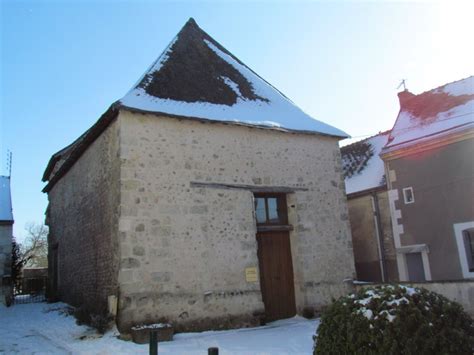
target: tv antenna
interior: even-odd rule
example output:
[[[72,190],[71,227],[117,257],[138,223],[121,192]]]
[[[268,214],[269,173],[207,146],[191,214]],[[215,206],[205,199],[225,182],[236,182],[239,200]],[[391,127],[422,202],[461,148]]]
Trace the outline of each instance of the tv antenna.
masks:
[[[399,89],[403,86],[404,91],[408,90],[406,88],[406,79],[402,79],[401,82],[397,88],[398,89]]]
[[[6,166],[8,174],[8,177],[11,177],[12,163],[12,152],[9,150],[7,150],[7,159]]]

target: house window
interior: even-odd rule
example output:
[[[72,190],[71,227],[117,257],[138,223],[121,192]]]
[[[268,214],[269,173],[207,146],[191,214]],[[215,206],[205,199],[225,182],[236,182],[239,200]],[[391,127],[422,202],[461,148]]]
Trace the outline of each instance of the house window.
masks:
[[[454,229],[454,234],[456,242],[458,248],[458,252],[463,278],[469,279],[474,278],[474,220],[469,222],[457,223],[453,225]]]
[[[414,196],[413,189],[412,187],[406,187],[408,188],[403,188],[404,203],[406,204],[410,204],[415,202]]]
[[[474,272],[474,227],[473,229],[469,229],[465,230],[462,232],[463,236],[464,246],[466,253],[466,258],[468,266],[469,272]]]
[[[255,204],[255,210],[257,225],[288,225],[287,211],[286,200],[286,195],[282,194],[256,194],[254,198]]]

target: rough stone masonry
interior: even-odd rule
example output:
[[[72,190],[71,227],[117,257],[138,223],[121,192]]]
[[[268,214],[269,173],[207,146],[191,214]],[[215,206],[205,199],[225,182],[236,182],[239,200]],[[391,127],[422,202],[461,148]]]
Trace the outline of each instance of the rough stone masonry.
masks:
[[[107,299],[112,295],[118,299],[117,322],[120,330],[127,332],[132,325],[163,320],[171,322],[177,330],[211,329],[256,324],[264,311],[259,282],[247,282],[244,271],[248,268],[258,268],[257,246],[253,196],[250,190],[193,187],[191,182],[218,183],[258,186],[284,186],[305,188],[287,195],[289,222],[294,228],[290,235],[297,312],[301,314],[306,309],[317,309],[348,290],[344,280],[353,277],[354,269],[351,240],[337,138],[314,134],[294,133],[218,123],[207,123],[121,110],[112,124],[89,146],[85,152],[49,192],[50,245],[56,245],[58,257],[58,290],[60,298],[75,305],[85,305],[97,312],[107,307]]]

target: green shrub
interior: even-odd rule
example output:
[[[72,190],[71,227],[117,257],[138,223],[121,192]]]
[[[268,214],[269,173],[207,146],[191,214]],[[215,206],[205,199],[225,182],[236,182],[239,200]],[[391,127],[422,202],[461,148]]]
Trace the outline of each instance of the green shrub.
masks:
[[[474,323],[471,317],[465,313],[460,305],[438,294],[422,289],[416,289],[403,286],[381,286],[377,287],[362,289],[358,293],[343,297],[333,303],[324,311],[315,339],[314,354],[466,354],[473,354],[474,344]]]

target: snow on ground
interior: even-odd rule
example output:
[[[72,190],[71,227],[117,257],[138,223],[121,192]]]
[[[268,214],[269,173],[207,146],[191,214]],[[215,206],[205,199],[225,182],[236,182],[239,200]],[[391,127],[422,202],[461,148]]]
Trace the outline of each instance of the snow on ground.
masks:
[[[111,330],[103,336],[97,335],[94,330],[85,326],[76,326],[74,317],[66,313],[67,305],[63,303],[48,304],[44,303],[16,305],[9,308],[0,305],[0,353],[45,354],[124,354],[129,353],[133,354],[148,353],[148,344],[138,345],[128,341],[119,340],[117,330]],[[312,338],[320,320],[309,320],[299,317],[295,317],[290,319],[274,322],[261,327],[222,331],[213,331],[198,333],[185,333],[174,335],[174,341],[159,343],[159,354],[207,354],[208,347],[218,347],[221,354],[312,354],[313,342]]]

